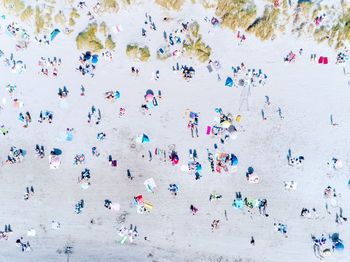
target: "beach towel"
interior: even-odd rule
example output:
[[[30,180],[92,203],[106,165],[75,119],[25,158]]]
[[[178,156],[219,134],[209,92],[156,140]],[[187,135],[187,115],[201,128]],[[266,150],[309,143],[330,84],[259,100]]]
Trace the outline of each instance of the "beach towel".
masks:
[[[324,57],[323,62],[323,64],[328,64],[328,57]]]
[[[318,63],[321,64],[323,63],[323,59],[325,59],[321,56],[319,59]]]
[[[209,135],[211,131],[211,126],[207,126],[207,130],[206,134]]]
[[[190,117],[190,111],[188,108],[186,111],[186,119],[189,119]]]

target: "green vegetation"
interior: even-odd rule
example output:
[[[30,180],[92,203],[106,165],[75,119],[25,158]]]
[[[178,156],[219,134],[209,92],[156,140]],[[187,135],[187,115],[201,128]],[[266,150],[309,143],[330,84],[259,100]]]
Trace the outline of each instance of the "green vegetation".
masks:
[[[101,52],[104,48],[101,42],[96,36],[97,28],[97,24],[90,24],[86,31],[79,33],[76,39],[77,48],[80,50],[89,51],[96,53]]]
[[[45,24],[45,22],[41,14],[41,11],[39,7],[37,5],[35,12],[35,31],[38,35],[43,29]]]
[[[266,40],[271,39],[277,26],[277,20],[280,13],[280,9],[269,6],[266,6],[265,9],[263,17],[259,18],[250,26],[249,27],[247,31],[250,32],[254,33],[256,36],[262,40]]]
[[[20,17],[21,21],[26,22],[28,22],[32,20],[34,13],[33,8],[32,10],[31,6],[27,6],[23,12],[22,12]]]
[[[256,18],[256,6],[252,0],[218,0],[217,5],[216,11],[216,15],[219,16],[222,21],[221,25],[229,28],[235,31],[238,28],[246,28],[254,22]]]
[[[112,35],[108,35],[108,36],[105,41],[105,46],[108,50],[113,51],[114,51],[114,50],[116,46],[116,45],[111,36]]]
[[[203,42],[202,41],[202,37],[199,33],[199,24],[196,22],[194,22],[189,25],[189,34],[185,37],[187,37],[187,40],[183,47],[187,56],[193,56],[197,57],[200,62],[205,62],[209,60],[211,52],[211,48]]]
[[[54,18],[55,23],[62,26],[63,27],[65,26],[66,22],[66,18],[62,11],[59,11]]]
[[[165,60],[171,57],[172,56],[170,51],[168,47],[166,46],[162,46],[164,47],[161,47],[164,52],[163,55],[159,50],[159,48],[156,53],[157,57],[157,59],[161,60]]]
[[[185,2],[185,0],[155,0],[155,4],[156,3],[164,8],[168,10],[172,10],[179,11],[182,7]]]
[[[10,11],[11,12],[16,13],[14,14],[18,15],[25,9],[25,5],[22,1],[18,0],[2,0],[1,3],[2,7]]]
[[[118,5],[116,0],[102,0],[101,2],[100,0],[101,6],[101,11],[103,12],[107,12],[114,13],[118,12],[119,8],[119,5]]]
[[[73,27],[75,25],[75,21],[74,18],[79,18],[80,16],[77,11],[77,10],[73,8],[71,11],[69,21],[69,26]]]
[[[106,37],[109,32],[109,31],[105,22],[102,22],[99,27],[99,32],[101,33]]]
[[[150,53],[148,47],[140,47],[136,44],[128,44],[126,50],[126,54],[129,58],[134,59],[137,61],[146,62],[150,57]]]

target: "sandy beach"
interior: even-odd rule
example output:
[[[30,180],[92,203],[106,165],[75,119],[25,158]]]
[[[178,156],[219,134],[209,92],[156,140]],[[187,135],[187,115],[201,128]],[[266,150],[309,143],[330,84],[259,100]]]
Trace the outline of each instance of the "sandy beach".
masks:
[[[9,132],[0,136],[0,207],[0,232],[4,225],[12,224],[7,240],[0,239],[0,261],[66,261],[65,246],[73,247],[68,261],[214,261],[267,262],[318,261],[311,236],[319,239],[324,233],[330,250],[324,261],[349,261],[350,229],[346,217],[350,215],[349,166],[350,97],[349,76],[337,62],[337,53],[324,42],[320,44],[306,37],[299,38],[291,34],[282,34],[272,41],[262,41],[248,33],[244,42],[237,38],[237,32],[205,21],[204,17],[215,18],[215,11],[187,1],[179,12],[165,10],[151,1],[139,2],[111,14],[97,15],[90,21],[86,14],[94,4],[86,1],[87,7],[78,10],[82,18],[77,20],[72,34],[59,33],[48,46],[34,42],[34,27],[23,24],[31,39],[26,49],[15,51],[17,40],[5,33],[8,24],[20,20],[0,8],[1,21],[0,50],[4,53],[0,58],[0,125],[4,125]],[[211,47],[210,61],[219,61],[220,66],[209,73],[207,62],[183,55],[162,60],[156,59],[156,51],[165,44],[163,32],[170,33],[184,23],[199,22],[202,40]],[[85,51],[77,50],[76,37],[90,23],[106,22],[116,46],[109,62],[99,52],[93,78],[78,71],[80,57]],[[220,173],[211,171],[207,148],[216,158],[219,153],[235,154],[239,163]],[[230,124],[237,130],[226,140],[207,133],[208,126],[220,125],[219,107],[224,116],[233,115]],[[135,61],[126,55],[126,46],[132,42],[149,47],[151,56],[147,62]],[[262,215],[257,206],[237,208],[233,205],[237,191],[258,205],[260,199],[267,199],[266,216]],[[57,77],[42,75],[38,60],[55,57],[61,59]],[[196,179],[194,172],[182,172],[192,160],[189,151],[195,149],[198,155],[196,160],[201,166],[200,179]],[[26,70],[15,74],[4,61],[12,55],[26,65]],[[153,90],[158,105],[143,112],[141,108],[148,90]],[[7,161],[12,146],[27,151],[22,160],[12,164]],[[192,137],[188,124],[194,121],[186,116],[186,109],[198,115],[198,137]],[[173,70],[177,63],[195,68],[195,73],[187,82],[180,71]],[[345,250],[332,250],[328,236],[338,232]],[[137,233],[121,244],[123,236],[117,232],[124,226],[129,229],[130,225],[137,226]],[[61,150],[59,168],[50,169],[50,152],[55,148]],[[133,198],[139,195],[153,207],[139,214]],[[263,83],[251,84],[248,69],[262,70]],[[83,189],[78,179],[85,168],[90,169],[89,188]],[[96,113],[88,124],[88,115],[92,106],[101,111],[101,121],[96,125]],[[40,111],[53,113],[52,122],[38,122]],[[252,166],[259,183],[247,182],[247,169]],[[30,111],[31,121],[25,129],[18,116]],[[68,12],[72,8],[63,1],[55,4],[57,10]],[[151,193],[143,183],[152,177],[157,185]],[[104,207],[105,200],[120,204],[119,211]],[[157,30],[145,26],[146,14],[151,16]],[[17,240],[30,243],[30,251],[22,252]],[[120,98],[106,99],[107,91],[119,91]],[[287,160],[288,149],[292,158],[304,157],[299,165]],[[273,223],[287,225],[287,234],[276,230]],[[34,152],[37,144],[46,150],[42,159]],[[75,166],[74,156],[85,155],[85,162]],[[150,143],[138,143],[136,137],[147,134]],[[35,192],[25,201],[26,187],[34,186]],[[232,68],[242,64],[246,67],[235,77]],[[284,58],[292,51],[295,56],[294,62],[285,62]],[[166,151],[165,161],[155,153],[157,148]],[[174,148],[179,160],[175,165],[169,149]],[[285,182],[298,182],[295,189],[286,189]],[[61,98],[58,93],[65,85],[69,95]],[[257,1],[258,12],[263,13],[265,1]],[[85,203],[78,215],[75,208],[82,198]],[[66,141],[66,129],[72,129],[72,141]],[[176,196],[169,191],[170,184],[178,185]],[[319,56],[328,57],[328,64],[318,64]],[[332,169],[333,159],[339,160],[341,167]],[[234,86],[224,85],[228,77],[233,78]],[[305,217],[299,215],[304,207],[311,213]],[[223,195],[220,199],[208,200],[211,194]],[[246,79],[245,86],[236,85],[239,79]],[[110,154],[118,166],[112,166],[108,159]],[[52,221],[60,222],[59,229],[52,228]],[[9,92],[8,84],[16,85],[14,93]],[[101,153],[98,157],[92,154],[93,146]],[[213,220],[219,220],[219,227],[212,229]],[[310,54],[317,54],[317,61],[310,61]],[[190,209],[192,204],[199,210],[193,215]],[[139,70],[138,76],[130,71],[132,66]],[[24,105],[14,106],[14,99],[21,101]],[[35,229],[35,236],[27,236],[30,229]],[[105,139],[96,139],[99,133],[105,133]],[[329,185],[332,196],[324,196]],[[121,32],[112,31],[118,25],[122,27]],[[344,212],[336,223],[340,208]],[[147,29],[146,36],[142,36],[142,27]],[[132,180],[127,178],[127,170],[131,172]],[[120,108],[125,109],[125,115],[120,115]],[[253,235],[256,245],[249,243]],[[154,78],[159,69],[159,80]],[[86,89],[81,96],[81,86]],[[313,207],[318,215],[312,215]]]

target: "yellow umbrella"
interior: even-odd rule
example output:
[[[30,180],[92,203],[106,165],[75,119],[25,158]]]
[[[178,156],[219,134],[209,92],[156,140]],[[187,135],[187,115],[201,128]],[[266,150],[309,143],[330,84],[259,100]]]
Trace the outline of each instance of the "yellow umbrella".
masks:
[[[222,128],[227,128],[232,124],[228,121],[226,120],[222,122],[221,125]]]
[[[240,116],[242,115],[237,115],[236,120],[236,122],[240,122],[242,117]]]

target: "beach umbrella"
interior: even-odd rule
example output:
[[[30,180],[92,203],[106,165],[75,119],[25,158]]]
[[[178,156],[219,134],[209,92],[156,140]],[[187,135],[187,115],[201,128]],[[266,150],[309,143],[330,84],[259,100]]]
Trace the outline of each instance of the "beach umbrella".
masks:
[[[152,93],[147,93],[149,94],[146,94],[145,98],[148,102],[149,101],[153,100],[154,96]]]
[[[332,241],[334,242],[338,242],[339,240],[339,234],[337,233],[333,233],[331,237]]]
[[[92,61],[90,62],[94,63],[97,63],[98,61],[98,55],[93,55],[92,57]]]
[[[117,99],[120,98],[120,94],[119,91],[116,91],[115,94],[115,96]]]
[[[337,242],[335,245],[335,249],[340,251],[341,250],[345,249],[344,248],[344,246],[341,242]]]
[[[89,51],[85,53],[84,56],[85,59],[88,60],[91,58],[91,51],[90,53]]]
[[[232,87],[233,83],[233,81],[231,77],[227,77],[225,84],[225,86]]]
[[[51,155],[57,155],[57,156],[62,154],[62,151],[60,149],[56,148],[55,148],[51,151]]]
[[[252,167],[248,167],[248,174],[250,175],[254,173],[254,169]]]
[[[237,115],[236,120],[236,122],[240,122],[242,117],[240,116],[242,115]]]
[[[230,128],[228,127],[232,124],[227,120],[226,120],[222,122],[221,125],[222,128]]]
[[[238,160],[236,156],[233,154],[231,154],[231,164],[232,166],[236,166],[238,164]]]

